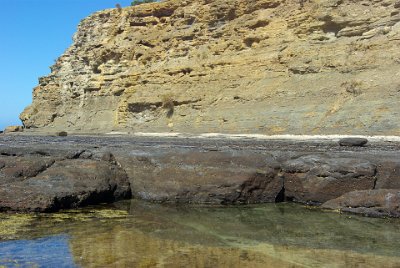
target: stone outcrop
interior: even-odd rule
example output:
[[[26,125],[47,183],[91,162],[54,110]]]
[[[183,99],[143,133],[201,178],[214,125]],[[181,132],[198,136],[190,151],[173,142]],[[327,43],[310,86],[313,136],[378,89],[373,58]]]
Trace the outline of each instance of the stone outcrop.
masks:
[[[72,44],[51,68],[51,74],[39,79],[39,85],[33,90],[33,102],[20,116],[26,129],[43,131],[94,132],[107,132],[112,130],[143,131],[211,132],[279,134],[283,133],[336,133],[400,135],[399,117],[400,83],[399,67],[400,61],[400,6],[397,0],[356,1],[346,0],[252,0],[194,0],[190,1],[170,0],[163,2],[97,12],[80,22]]]
[[[50,155],[32,150],[30,153],[18,151],[18,154],[11,155],[3,151],[0,157],[0,211],[6,211],[10,210],[17,211],[52,212],[60,209],[71,208],[106,202],[111,202],[116,200],[130,197],[131,193],[129,184],[125,172],[114,163],[97,159],[91,159],[92,155],[81,152],[69,152],[64,156]]]
[[[118,199],[131,197],[150,201],[180,203],[237,204],[293,201],[306,204],[319,205],[325,202],[324,207],[377,216],[398,216],[399,198],[392,198],[390,202],[385,201],[386,193],[392,194],[400,191],[399,159],[400,149],[399,144],[386,144],[372,143],[364,147],[341,147],[336,142],[322,141],[296,142],[278,141],[201,139],[195,138],[188,139],[174,138],[74,136],[63,137],[2,135],[0,139],[0,210],[33,211],[54,211],[59,209],[113,201]],[[368,213],[363,209],[347,209],[351,207],[368,208]]]

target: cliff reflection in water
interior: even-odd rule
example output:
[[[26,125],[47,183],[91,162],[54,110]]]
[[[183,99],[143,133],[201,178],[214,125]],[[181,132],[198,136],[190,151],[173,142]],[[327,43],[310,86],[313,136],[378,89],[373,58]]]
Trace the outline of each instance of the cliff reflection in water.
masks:
[[[44,216],[37,216],[29,221],[29,227],[20,228],[13,238],[22,239],[42,237],[46,235],[68,234],[70,251],[76,264],[83,267],[278,267],[319,267],[323,266],[348,267],[398,267],[400,263],[400,221],[393,219],[376,219],[322,212],[316,209],[308,209],[299,205],[289,204],[274,204],[240,207],[208,207],[163,205],[147,203],[133,200],[121,202],[103,208],[78,210]]]

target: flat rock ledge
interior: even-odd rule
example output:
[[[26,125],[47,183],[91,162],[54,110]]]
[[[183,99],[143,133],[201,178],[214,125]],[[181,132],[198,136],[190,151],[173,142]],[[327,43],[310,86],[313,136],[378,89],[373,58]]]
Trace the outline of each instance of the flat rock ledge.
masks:
[[[240,204],[278,202],[295,202],[322,206],[324,208],[378,217],[400,217],[400,143],[374,143],[361,147],[343,147],[332,141],[268,141],[246,140],[131,137],[96,137],[70,136],[66,137],[2,136],[0,140],[0,211],[49,212],[118,200],[131,197],[156,202],[224,204]]]

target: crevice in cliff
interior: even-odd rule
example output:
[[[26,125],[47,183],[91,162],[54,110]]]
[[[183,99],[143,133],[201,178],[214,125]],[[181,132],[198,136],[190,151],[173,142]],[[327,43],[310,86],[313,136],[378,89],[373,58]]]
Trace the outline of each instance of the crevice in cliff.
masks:
[[[376,187],[378,180],[378,175],[377,177],[378,173],[378,169],[376,166],[374,172],[373,178],[374,176],[374,181],[373,188],[371,189],[375,190],[376,188]]]
[[[78,150],[80,151],[76,151],[70,152],[68,153],[65,158],[68,159],[77,159],[86,151],[84,150]]]
[[[38,172],[32,176],[29,177],[35,177],[41,173],[45,172],[47,170],[53,166],[57,161],[56,160],[52,160],[51,162],[41,167],[40,169],[36,170]]]
[[[343,26],[328,19],[322,27],[323,32],[326,33],[334,33],[335,35],[335,37],[342,28],[343,30]]]
[[[122,53],[109,50],[104,50],[106,51],[102,51],[100,55],[97,56],[93,64],[92,65],[92,70],[95,74],[99,74],[102,73],[101,69],[99,69],[100,66],[105,63],[112,60],[114,61],[114,64],[118,64],[120,60],[123,55]]]
[[[164,104],[163,103],[162,101],[158,102],[141,102],[129,103],[128,106],[128,111],[132,113],[140,113],[146,111],[154,111],[159,108],[162,108]],[[198,102],[202,100],[200,99],[196,99],[194,100],[176,101],[172,101],[174,107],[180,106],[183,105],[193,104]]]
[[[4,152],[0,152],[0,155],[3,156],[14,156],[14,157],[18,155],[14,153]]]
[[[188,67],[187,68],[183,68],[179,70],[169,71],[168,70],[168,75],[173,76],[173,75],[184,74],[182,75],[190,74],[193,70],[192,68]]]
[[[281,203],[286,201],[285,194],[285,187],[283,186],[281,190],[275,198],[275,203]]]
[[[141,45],[142,45],[149,48],[153,48],[156,46],[147,40],[143,40],[143,39],[139,41],[138,44]]]
[[[78,197],[69,195],[70,196],[66,196],[58,198],[54,198],[53,205],[50,207],[46,208],[43,212],[55,212],[61,209],[66,209],[78,207],[80,203]],[[37,209],[36,208],[37,212],[41,212],[41,211]]]
[[[254,43],[255,44],[259,43],[262,40],[259,37],[255,36],[252,36],[244,38],[243,43],[244,41],[244,44],[248,47],[252,47]]]
[[[135,113],[140,113],[148,110],[153,111],[157,108],[161,107],[162,106],[162,102],[160,101],[161,102],[156,102],[152,103],[148,102],[141,102],[129,103],[128,106],[128,112]]]

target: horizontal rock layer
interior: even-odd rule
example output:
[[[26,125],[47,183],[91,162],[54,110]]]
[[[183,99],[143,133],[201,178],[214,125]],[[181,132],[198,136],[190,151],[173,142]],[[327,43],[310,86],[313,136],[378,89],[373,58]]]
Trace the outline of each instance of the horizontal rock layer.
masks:
[[[350,202],[347,198],[348,192],[379,191],[386,189],[393,191],[400,191],[400,145],[396,143],[372,143],[364,147],[341,147],[336,142],[322,141],[310,141],[306,142],[280,141],[160,138],[138,137],[57,137],[1,136],[0,141],[0,210],[15,210],[52,211],[57,209],[111,201],[132,196],[141,199],[160,202],[226,204],[258,203],[291,201],[309,204],[320,204],[338,198],[341,203],[330,208],[338,208],[343,204],[359,202],[357,206],[366,205],[367,198],[350,195]],[[392,208],[399,209],[398,197],[391,202],[385,215],[398,216],[398,212],[391,213]],[[380,209],[384,204],[380,201],[381,206],[375,206]]]
[[[255,0],[251,1],[241,0],[192,1],[170,0],[163,2],[97,12],[80,22],[72,44],[51,68],[51,74],[41,78],[33,93],[33,102],[20,116],[26,128],[42,131],[95,132],[107,132],[112,130],[249,133],[275,134],[280,133],[338,133],[399,135],[400,97],[400,3],[396,0],[354,1],[348,0]]]

